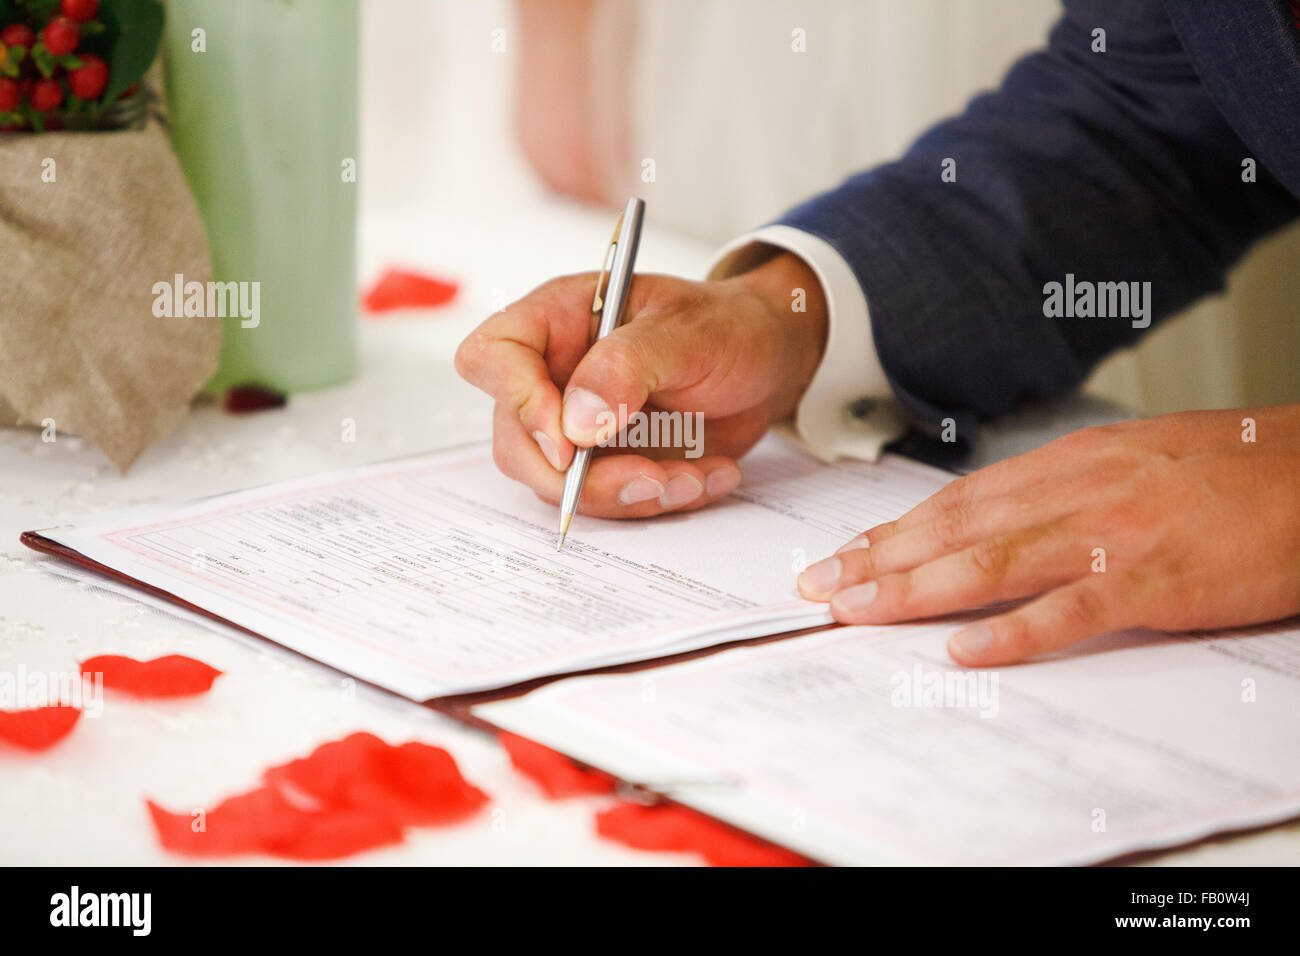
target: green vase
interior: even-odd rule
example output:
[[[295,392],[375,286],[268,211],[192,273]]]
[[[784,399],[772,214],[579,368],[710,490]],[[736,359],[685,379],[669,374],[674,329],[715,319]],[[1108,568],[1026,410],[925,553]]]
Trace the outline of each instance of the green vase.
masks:
[[[259,305],[257,317],[250,317],[251,306],[225,317],[221,365],[207,389],[218,394],[233,385],[255,384],[283,392],[307,390],[347,381],[355,372],[357,308],[355,251],[359,17],[357,0],[169,0],[164,43],[167,87],[174,144],[204,217],[217,282],[260,283],[242,287],[245,306]]]

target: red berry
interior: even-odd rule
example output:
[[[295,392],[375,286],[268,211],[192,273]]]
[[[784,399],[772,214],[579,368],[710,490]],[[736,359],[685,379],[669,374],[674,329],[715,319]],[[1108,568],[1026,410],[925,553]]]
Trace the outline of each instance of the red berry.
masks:
[[[64,15],[76,21],[83,22],[93,19],[98,11],[99,0],[62,0],[61,8]]]
[[[104,60],[95,54],[83,54],[79,56],[83,66],[68,72],[68,83],[72,93],[83,100],[96,100],[103,94],[109,79],[109,70]]]
[[[76,21],[64,16],[57,16],[44,29],[43,36],[46,48],[54,57],[59,57],[73,53],[76,49],[79,42],[79,29]]]
[[[33,108],[39,112],[46,112],[60,106],[63,100],[63,86],[55,79],[42,79],[35,84],[30,95],[30,101]]]
[[[258,385],[249,384],[230,388],[225,394],[223,404],[226,412],[236,414],[283,407],[287,404],[287,395]]]
[[[0,112],[10,112],[17,108],[22,98],[21,88],[18,82],[9,78],[0,78]]]
[[[36,41],[35,33],[27,25],[15,23],[5,27],[0,32],[0,43],[8,47],[21,46],[30,52]]]

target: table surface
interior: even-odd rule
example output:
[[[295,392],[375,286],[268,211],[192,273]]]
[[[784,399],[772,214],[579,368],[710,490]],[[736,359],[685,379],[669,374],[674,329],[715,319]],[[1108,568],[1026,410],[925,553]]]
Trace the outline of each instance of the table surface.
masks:
[[[200,404],[175,433],[148,450],[126,475],[119,475],[96,448],[71,435],[46,444],[37,430],[0,430],[0,670],[75,671],[79,659],[111,652],[145,659],[176,652],[201,659],[225,672],[206,696],[176,701],[138,701],[105,694],[103,715],[84,721],[69,738],[42,755],[0,749],[0,864],[170,864],[187,862],[159,848],[143,801],[148,797],[177,813],[205,807],[257,785],[261,770],[357,730],[368,730],[392,742],[415,739],[448,748],[467,777],[493,797],[492,810],[461,826],[409,830],[405,844],[352,857],[344,862],[364,864],[518,864],[649,865],[694,863],[693,856],[628,850],[594,836],[593,815],[606,798],[545,801],[489,737],[400,698],[344,681],[337,674],[257,639],[236,640],[108,589],[50,574],[51,560],[19,545],[20,531],[69,523],[95,511],[148,503],[175,502],[352,464],[410,454],[490,436],[490,402],[457,379],[450,364],[457,342],[498,303],[513,300],[551,275],[594,269],[613,220],[609,214],[548,200],[506,219],[451,211],[420,223],[378,222],[363,224],[361,274],[368,279],[389,263],[409,265],[460,281],[462,291],[452,306],[362,322],[359,377],[345,386],[295,397],[282,409],[232,417],[211,403]],[[1222,838],[1150,858],[1156,864],[1291,864],[1300,858],[1300,822],[1262,832]],[[985,455],[1016,449],[1047,434],[1112,413],[1087,402],[997,429]],[[700,276],[710,250],[650,228],[642,244],[642,268]],[[343,420],[355,421],[355,442],[343,442]],[[265,857],[241,857],[230,862],[277,862]]]

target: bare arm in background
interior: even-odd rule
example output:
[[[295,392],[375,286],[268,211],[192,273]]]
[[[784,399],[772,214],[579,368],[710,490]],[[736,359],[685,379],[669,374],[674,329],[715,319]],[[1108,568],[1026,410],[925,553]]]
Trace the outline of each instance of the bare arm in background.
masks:
[[[598,0],[517,0],[519,59],[515,98],[515,132],[522,152],[545,185],[556,192],[587,202],[613,206],[622,202],[615,184],[626,179],[628,70],[631,48],[631,9],[609,9],[609,15],[622,18],[617,29],[610,29]],[[592,42],[597,30],[607,42]]]

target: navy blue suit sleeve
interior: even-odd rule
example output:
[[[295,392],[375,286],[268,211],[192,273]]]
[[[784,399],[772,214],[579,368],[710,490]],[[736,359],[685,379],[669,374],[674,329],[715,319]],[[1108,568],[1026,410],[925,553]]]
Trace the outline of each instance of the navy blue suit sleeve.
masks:
[[[1158,321],[1222,284],[1225,272],[1253,240],[1300,214],[1296,199],[1260,166],[1255,183],[1243,182],[1243,159],[1251,155],[1216,108],[1157,1],[1068,2],[1046,49],[1016,63],[999,90],[974,99],[964,113],[929,130],[899,161],[866,172],[792,210],[779,221],[824,238],[846,258],[866,294],[879,358],[899,398],[915,416],[932,421],[952,415],[966,431],[975,418],[1005,413],[1023,399],[1053,396],[1078,384],[1098,360],[1143,334],[1124,318],[1046,317],[1044,285],[1073,274],[1078,280],[1151,282],[1151,319]],[[1093,52],[1094,28],[1106,30],[1106,52]],[[956,182],[944,182],[940,174],[947,159],[955,160]]]

